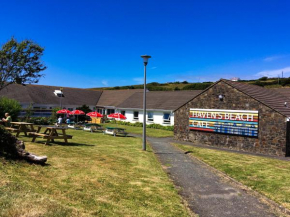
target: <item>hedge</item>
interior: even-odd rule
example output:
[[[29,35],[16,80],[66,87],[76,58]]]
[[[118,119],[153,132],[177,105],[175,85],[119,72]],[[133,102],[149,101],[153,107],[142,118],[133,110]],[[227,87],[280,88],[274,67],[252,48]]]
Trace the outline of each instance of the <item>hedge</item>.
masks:
[[[111,120],[110,123],[122,125],[124,125],[138,127],[143,127],[143,123],[139,122],[133,123],[122,121]],[[162,129],[163,130],[173,131],[174,130],[174,126],[163,126],[159,124],[149,124],[145,126],[147,127],[146,128]]]

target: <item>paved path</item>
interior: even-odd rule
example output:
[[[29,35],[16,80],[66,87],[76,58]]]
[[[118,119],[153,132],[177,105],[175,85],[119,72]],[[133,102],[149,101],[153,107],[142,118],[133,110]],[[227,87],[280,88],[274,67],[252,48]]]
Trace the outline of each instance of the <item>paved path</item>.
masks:
[[[176,185],[181,187],[181,194],[188,204],[190,209],[195,213],[202,217],[207,217],[212,216],[216,217],[235,216],[259,217],[276,216],[270,212],[268,206],[262,203],[255,197],[246,193],[242,190],[232,184],[227,182],[202,163],[195,159],[187,155],[182,151],[170,144],[171,138],[148,138],[149,141],[155,153],[163,166],[167,167],[167,171],[175,184]]]

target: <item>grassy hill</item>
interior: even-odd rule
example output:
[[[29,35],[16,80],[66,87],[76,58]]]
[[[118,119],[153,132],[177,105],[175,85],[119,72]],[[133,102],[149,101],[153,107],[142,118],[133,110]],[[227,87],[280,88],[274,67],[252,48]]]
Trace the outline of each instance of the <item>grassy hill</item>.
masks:
[[[180,82],[176,81],[178,82],[173,82],[161,83],[155,82],[149,83],[147,84],[147,88],[151,91],[170,91],[189,90],[201,90],[205,89],[214,83],[215,82],[213,82],[191,83],[186,81]],[[238,82],[243,82],[268,88],[277,88],[290,87],[290,78],[271,78],[264,77],[254,80],[241,80]],[[142,89],[144,85],[132,85],[128,86],[117,86],[113,87],[95,88],[89,88],[92,90],[105,90],[138,89]]]

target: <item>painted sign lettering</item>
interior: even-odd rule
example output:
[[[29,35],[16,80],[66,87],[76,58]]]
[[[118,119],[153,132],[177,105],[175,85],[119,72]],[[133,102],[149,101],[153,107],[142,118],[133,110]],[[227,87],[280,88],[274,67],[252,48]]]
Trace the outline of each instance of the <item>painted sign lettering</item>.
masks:
[[[190,109],[189,122],[189,126],[190,130],[206,131],[211,132],[229,134],[241,135],[245,136],[258,137],[258,111],[242,110],[232,110],[210,109]]]

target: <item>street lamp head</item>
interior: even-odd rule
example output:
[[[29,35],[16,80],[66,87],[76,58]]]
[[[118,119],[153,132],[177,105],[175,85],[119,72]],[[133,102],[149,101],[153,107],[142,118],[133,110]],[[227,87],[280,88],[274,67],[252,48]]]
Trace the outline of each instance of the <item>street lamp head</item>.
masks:
[[[144,65],[146,66],[148,63],[148,59],[152,57],[148,55],[142,55],[141,58],[143,58]]]

